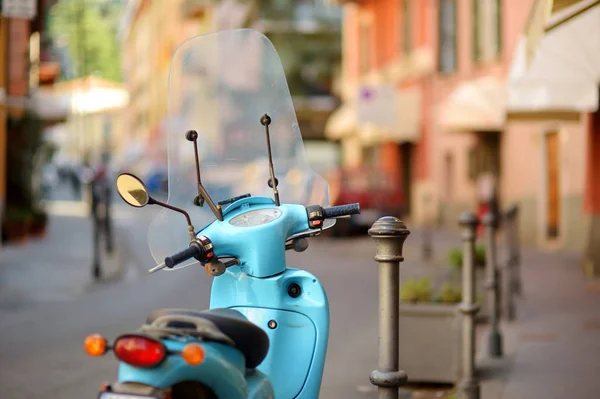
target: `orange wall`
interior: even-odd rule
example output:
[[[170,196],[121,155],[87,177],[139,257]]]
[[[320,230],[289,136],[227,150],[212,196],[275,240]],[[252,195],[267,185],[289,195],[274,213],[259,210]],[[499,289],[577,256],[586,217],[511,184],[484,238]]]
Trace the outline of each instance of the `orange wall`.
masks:
[[[462,152],[471,145],[472,140],[444,131],[438,124],[438,113],[448,96],[463,82],[487,75],[502,77],[506,75],[512,59],[513,52],[534,0],[510,1],[501,1],[503,32],[501,53],[495,62],[477,63],[473,60],[472,0],[456,0],[458,36],[457,42],[458,60],[458,70],[449,76],[436,73],[426,77],[399,82],[399,87],[418,86],[422,89],[422,131],[415,148],[414,165],[414,177],[418,180],[430,179],[442,166],[441,161],[443,153],[449,150]],[[346,6],[344,25],[344,66],[347,80],[352,84],[358,83],[360,75],[360,18],[371,18],[370,28],[371,70],[376,70],[387,63],[403,56],[403,30],[401,26],[404,16],[400,0],[366,0]],[[411,35],[413,48],[424,47],[432,50],[437,66],[439,0],[412,0],[411,14],[413,23]],[[385,169],[390,168],[394,164],[400,165],[399,154],[388,148],[382,148],[381,153],[392,159],[385,160]],[[457,174],[465,174],[463,168],[457,168]],[[466,177],[462,183],[468,184]],[[462,190],[457,186],[456,191]]]
[[[17,19],[8,19],[8,35],[10,39],[8,43],[7,59],[8,63],[8,77],[7,94],[11,96],[15,96],[19,97],[27,95],[29,83],[29,57],[28,53],[30,28],[29,30],[29,20]]]

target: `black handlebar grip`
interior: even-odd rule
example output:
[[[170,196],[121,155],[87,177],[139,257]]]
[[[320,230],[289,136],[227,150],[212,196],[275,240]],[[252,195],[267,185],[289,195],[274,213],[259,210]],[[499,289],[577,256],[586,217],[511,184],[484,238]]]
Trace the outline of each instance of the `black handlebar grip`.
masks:
[[[353,204],[349,204],[331,207],[329,208],[323,208],[323,218],[332,218],[352,215],[355,214],[360,214],[360,203],[355,203]]]
[[[165,258],[165,264],[168,268],[172,268],[177,265],[191,258],[199,258],[202,254],[202,250],[200,246],[194,243],[192,243],[188,248],[178,253],[171,256]]]

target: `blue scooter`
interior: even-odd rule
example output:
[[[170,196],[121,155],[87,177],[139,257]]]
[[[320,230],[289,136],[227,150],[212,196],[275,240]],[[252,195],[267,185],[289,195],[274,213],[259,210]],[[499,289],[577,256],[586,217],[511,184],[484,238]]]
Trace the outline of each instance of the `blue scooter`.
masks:
[[[168,139],[169,167],[168,175],[169,195],[166,204],[152,198],[143,182],[134,175],[123,173],[116,179],[117,190],[124,201],[135,207],[157,205],[164,208],[149,227],[149,247],[158,265],[149,271],[170,270],[201,263],[213,280],[209,310],[162,309],[152,312],[138,331],[120,336],[111,343],[97,333],[86,338],[85,349],[90,356],[102,356],[111,349],[119,360],[118,381],[102,388],[98,399],[266,398],[318,398],[329,334],[329,316],[327,296],[318,279],[311,273],[286,267],[286,250],[301,252],[308,248],[308,239],[335,225],[334,219],[360,213],[359,204],[329,207],[328,184],[308,166],[292,101],[279,58],[273,46],[265,36],[253,30],[241,29],[208,34],[185,41],[176,51],[171,66],[169,89],[169,115],[179,126],[200,127],[203,132],[170,130]],[[225,192],[236,194],[234,198],[217,198]],[[183,226],[180,214],[185,216],[187,230]]]

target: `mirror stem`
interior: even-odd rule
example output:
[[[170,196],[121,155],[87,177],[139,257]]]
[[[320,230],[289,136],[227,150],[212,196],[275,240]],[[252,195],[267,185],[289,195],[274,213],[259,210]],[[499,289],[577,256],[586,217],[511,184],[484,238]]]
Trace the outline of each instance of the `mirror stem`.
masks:
[[[271,148],[270,137],[269,126],[271,122],[271,118],[265,113],[261,118],[260,122],[265,127],[267,144],[269,161],[270,183],[269,185],[273,188],[274,198],[276,206],[280,206],[279,192],[277,188],[278,182],[275,176],[273,163],[272,158],[272,153]]]
[[[156,200],[154,198],[150,198],[148,204],[153,205],[158,205],[165,208],[178,212],[182,214],[186,217],[186,219],[188,226],[188,232],[190,236],[190,240],[192,241],[196,239],[195,234],[195,230],[192,224],[191,219],[188,213],[184,210]]]

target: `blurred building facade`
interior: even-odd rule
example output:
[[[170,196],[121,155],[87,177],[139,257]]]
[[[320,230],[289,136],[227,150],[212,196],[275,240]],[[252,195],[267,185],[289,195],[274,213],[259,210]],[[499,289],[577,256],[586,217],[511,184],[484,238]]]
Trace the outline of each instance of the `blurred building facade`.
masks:
[[[344,79],[349,90],[345,97],[345,105],[340,108],[328,125],[330,138],[341,137],[350,163],[372,163],[399,179],[403,188],[409,216],[418,224],[435,219],[449,227],[454,227],[461,210],[475,208],[486,200],[481,195],[482,188],[491,176],[497,185],[500,198],[505,199],[502,183],[500,142],[505,124],[505,80],[514,47],[528,14],[532,0],[509,6],[498,0],[445,0],[403,1],[387,0],[383,1],[345,1],[344,38]]]
[[[597,49],[600,41],[597,25],[600,15],[599,1],[590,0],[529,0],[508,3],[497,0],[419,0],[339,1],[344,7],[343,74],[345,87],[344,102],[328,123],[328,135],[343,142],[346,162],[357,164],[373,162],[383,169],[395,171],[412,199],[410,215],[415,222],[423,221],[429,214],[448,227],[456,227],[457,216],[465,209],[483,209],[494,186],[502,207],[515,201],[521,205],[521,235],[525,241],[541,245],[582,251],[593,235],[591,225],[598,210],[595,156],[598,106],[597,102],[600,65]],[[537,38],[544,37],[540,49],[533,52],[530,44],[523,44],[522,32],[531,25],[538,26]],[[552,38],[551,30],[562,30],[559,39]],[[539,58],[538,63],[525,66],[534,55]]]
[[[327,121],[339,104],[342,90],[341,81],[341,64],[342,10],[338,7],[332,6],[323,0],[296,0],[292,1],[264,0],[253,0],[253,11],[245,26],[261,31],[272,41],[282,61],[308,158],[311,165],[317,172],[324,175],[329,171],[339,166],[341,155],[339,143],[327,139],[324,133]]]
[[[508,176],[503,180],[507,198],[519,200],[522,211],[522,231],[529,240],[547,246],[572,249],[585,254],[584,269],[589,275],[600,276],[600,147],[600,51],[600,0],[537,0],[516,49],[508,78],[507,125],[503,146],[511,151],[502,162]]]
[[[130,147],[138,146],[140,141],[147,143],[144,152],[158,162],[166,162],[165,130],[167,123],[168,76],[171,57],[178,46],[185,40],[197,35],[218,30],[249,27],[263,32],[274,44],[282,59],[296,108],[301,131],[305,139],[321,144],[320,152],[335,158],[335,144],[326,141],[323,132],[327,119],[336,106],[335,87],[336,66],[340,63],[341,53],[340,44],[341,14],[339,9],[327,6],[321,1],[272,1],[266,0],[244,1],[230,0],[218,1],[196,0],[141,0],[128,3],[128,10],[124,19],[121,34],[126,87],[130,94],[127,119]]]
[[[408,8],[407,2],[387,0],[383,1],[340,1],[344,5],[342,81],[342,105],[329,120],[325,131],[328,137],[341,142],[344,166],[352,167],[364,164],[380,169],[399,182],[403,192],[404,209],[415,218],[424,216],[426,203],[421,204],[414,200],[423,195],[431,185],[431,168],[428,150],[430,146],[431,127],[428,123],[432,90],[431,86],[435,68],[433,19],[435,4],[430,1],[411,2],[412,7]]]
[[[164,137],[166,127],[169,67],[172,55],[179,44],[184,40],[196,34],[206,33],[209,29],[211,18],[208,8],[199,2],[195,3],[188,0],[141,0],[128,2],[121,28],[120,36],[123,60],[125,88],[129,92],[130,98],[125,117],[126,135],[124,146],[122,150],[126,153],[147,154],[162,160],[166,157]],[[134,150],[143,147],[141,151]],[[133,158],[134,163],[139,159]]]
[[[60,150],[59,154],[62,158],[74,161],[82,158],[87,163],[91,165],[97,165],[106,157],[117,152],[124,144],[125,120],[125,109],[128,103],[129,94],[121,84],[93,76],[82,78],[56,83],[53,88],[53,96],[68,104],[69,113],[64,123],[55,126],[48,134],[48,139],[53,141]]]
[[[26,0],[10,9],[0,9],[0,220],[4,215],[7,192],[7,173],[11,173],[7,168],[6,149],[11,130],[7,123],[9,118],[20,118],[27,109],[33,111],[49,124],[65,119],[67,111],[63,103],[57,102],[49,93],[49,89],[59,75],[60,66],[54,59],[50,50],[51,41],[47,32],[46,15],[49,9],[56,0]]]

